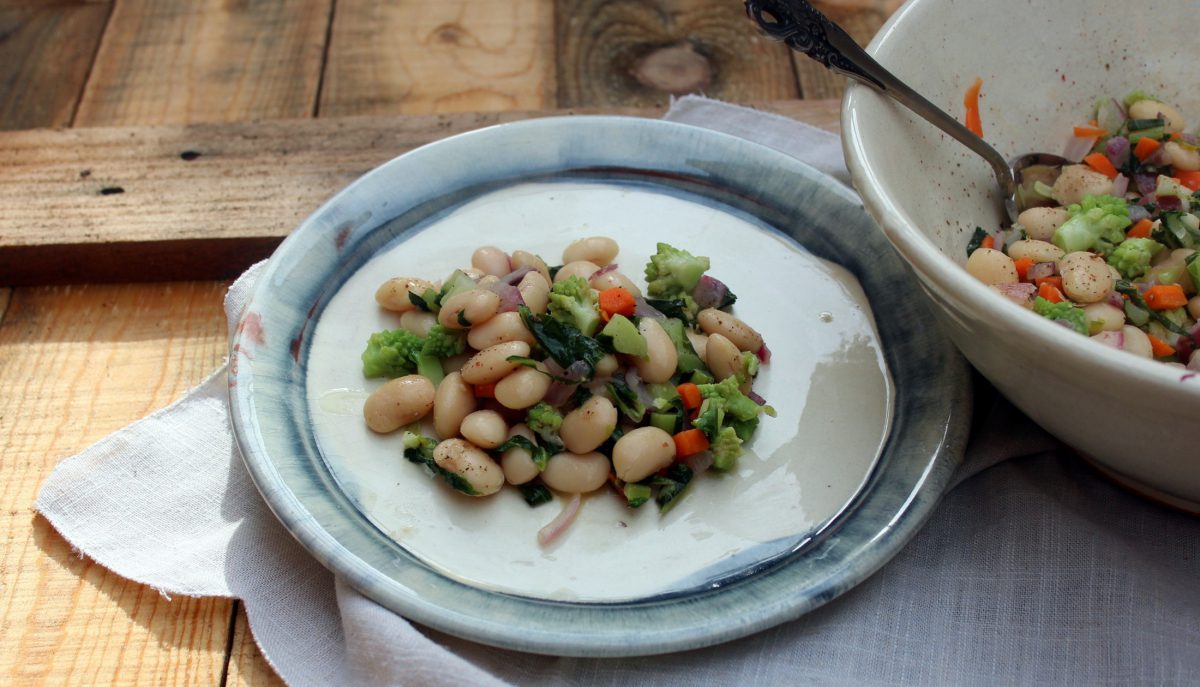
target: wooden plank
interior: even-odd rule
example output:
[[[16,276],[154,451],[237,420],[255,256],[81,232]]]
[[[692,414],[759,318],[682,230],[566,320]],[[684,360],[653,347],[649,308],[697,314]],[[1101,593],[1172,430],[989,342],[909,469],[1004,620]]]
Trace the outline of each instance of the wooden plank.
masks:
[[[0,130],[62,126],[70,123],[81,94],[98,44],[111,8],[111,4],[60,5],[41,3],[37,5],[12,5],[0,4],[0,96]]]
[[[382,3],[371,0],[337,0],[328,54],[324,71],[319,110],[320,116],[544,109],[554,105],[553,4],[545,0],[490,0],[484,3],[467,0],[411,0],[400,3]]]
[[[268,254],[285,235],[330,196],[363,173],[398,154],[441,137],[495,123],[560,112],[509,112],[396,118],[367,117],[204,125],[47,130],[0,133],[0,285],[90,281],[228,278]],[[782,101],[764,107],[836,130],[839,104],[832,101]],[[662,109],[606,109],[611,112],[658,117]]]
[[[266,660],[251,634],[244,605],[239,603],[234,626],[234,634],[228,664],[228,677],[226,684],[232,687],[281,687],[285,684]]]
[[[4,477],[0,482],[0,519],[5,538],[0,551],[0,685],[71,684],[218,684],[222,673],[232,604],[226,600],[177,597],[170,601],[151,588],[125,580],[78,554],[42,519],[29,510],[42,481],[59,460],[176,398],[218,366],[227,347],[221,301],[224,283],[175,284],[34,288],[14,291],[0,327],[0,436]]]
[[[114,7],[75,120],[75,125],[98,126],[224,121],[311,116],[315,104],[331,0],[280,0],[276,2],[233,2],[225,0],[122,0]]]
[[[873,38],[887,18],[902,4],[903,0],[814,0],[812,5],[841,27],[858,43],[864,47]],[[808,99],[827,99],[840,98],[849,82],[845,76],[831,72],[821,64],[800,53],[793,53],[801,97]]]
[[[615,105],[664,105],[672,95],[702,92],[712,97],[739,102],[793,98],[799,94],[787,48],[762,36],[746,16],[742,3],[725,0],[557,0],[558,105],[564,107]]]

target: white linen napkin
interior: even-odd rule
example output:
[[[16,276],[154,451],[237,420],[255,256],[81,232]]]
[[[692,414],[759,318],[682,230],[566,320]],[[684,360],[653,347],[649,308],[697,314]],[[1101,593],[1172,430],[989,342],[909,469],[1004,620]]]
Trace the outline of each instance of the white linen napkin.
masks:
[[[490,648],[413,625],[339,582],[288,535],[258,496],[230,433],[223,367],[180,400],[63,461],[44,482],[35,506],[79,551],[119,574],[173,595],[236,597],[244,602],[253,634],[269,664],[291,685],[615,685],[635,683],[690,686],[745,684],[1188,684],[1200,671],[1200,521],[1151,504],[1113,488],[985,386],[967,458],[954,487],[927,525],[900,554],[861,586],[798,620],[721,646],[664,656],[628,659],[556,658]],[[789,119],[696,97],[676,100],[665,118],[708,127],[762,142],[810,163],[844,181],[848,178],[836,136]],[[225,305],[231,331],[262,265],[250,269],[230,289]]]

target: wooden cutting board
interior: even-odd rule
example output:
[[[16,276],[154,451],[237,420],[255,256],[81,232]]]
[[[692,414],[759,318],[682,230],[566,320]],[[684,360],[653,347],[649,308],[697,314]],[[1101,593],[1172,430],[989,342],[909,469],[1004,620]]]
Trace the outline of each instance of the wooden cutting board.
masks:
[[[443,137],[484,126],[532,117],[600,112],[649,117],[662,115],[662,108],[594,108],[590,109],[379,117],[330,117],[259,122],[31,130],[0,133],[0,286],[108,281],[228,279],[269,254],[284,236],[334,193],[370,169],[395,156]],[[838,129],[839,102],[834,100],[768,102],[760,107],[833,131]]]

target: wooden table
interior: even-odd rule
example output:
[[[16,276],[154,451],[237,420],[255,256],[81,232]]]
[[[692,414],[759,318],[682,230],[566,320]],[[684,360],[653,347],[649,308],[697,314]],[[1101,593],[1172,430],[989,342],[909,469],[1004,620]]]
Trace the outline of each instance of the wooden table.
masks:
[[[77,555],[31,507],[40,483],[58,461],[180,396],[224,361],[226,335],[221,303],[228,280],[264,254],[330,194],[373,166],[414,146],[481,125],[568,110],[659,115],[673,94],[702,91],[715,98],[757,104],[835,131],[842,79],[760,37],[736,0],[274,0],[0,0],[0,442],[3,550],[0,554],[0,684],[270,685],[280,682],[257,651],[238,601],[164,597]],[[864,44],[901,0],[827,0],[815,3]]]

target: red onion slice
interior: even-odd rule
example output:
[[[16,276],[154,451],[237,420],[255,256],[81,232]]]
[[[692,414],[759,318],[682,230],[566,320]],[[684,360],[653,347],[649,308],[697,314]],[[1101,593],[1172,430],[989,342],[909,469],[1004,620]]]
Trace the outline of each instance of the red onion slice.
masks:
[[[1128,139],[1122,136],[1114,136],[1107,141],[1105,145],[1105,155],[1112,164],[1118,168],[1123,167],[1129,160],[1131,148]]]
[[[762,364],[769,364],[771,357],[771,353],[765,342],[764,342],[756,354]]]
[[[588,278],[589,283],[593,279],[618,269],[618,265],[615,263],[611,263],[602,267],[591,274]]]
[[[668,318],[664,313],[649,305],[643,297],[635,297],[636,306],[634,315],[638,317],[648,317],[659,320],[664,320]]]
[[[521,280],[525,275],[534,270],[532,267],[525,266],[512,271],[500,278],[501,282],[515,286],[520,283]]]
[[[1091,150],[1097,140],[1097,137],[1073,137],[1067,143],[1061,156],[1073,162],[1079,162]]]
[[[994,288],[1002,295],[1018,305],[1027,306],[1033,298],[1037,291],[1035,284],[1022,282],[1024,283],[1002,284],[995,285]]]
[[[654,398],[643,381],[635,367],[629,367],[624,376],[624,380],[627,386],[635,393],[646,408],[652,408],[654,403]]]
[[[581,505],[581,494],[574,494],[561,511],[551,522],[539,530],[537,537],[540,545],[548,545],[564,533],[574,521]]]
[[[729,288],[721,281],[707,275],[702,275],[692,294],[693,298],[701,308],[718,308],[729,295]]]
[[[489,290],[499,295],[500,301],[497,312],[513,312],[518,310],[519,306],[524,305],[523,299],[518,289],[514,286],[503,281],[499,281],[490,285]]]
[[[745,395],[757,404],[761,406],[766,405],[766,400],[760,395],[751,389]]]
[[[1041,262],[1031,266],[1026,273],[1029,280],[1033,280],[1052,276],[1056,273],[1057,267],[1055,262]]]
[[[1130,181],[1128,177],[1123,174],[1118,174],[1113,181],[1112,195],[1119,198],[1125,195],[1128,189]]]
[[[713,465],[714,459],[712,452],[706,450],[687,457],[682,462],[692,469],[693,473],[697,475],[703,473]]]

